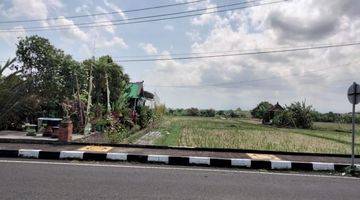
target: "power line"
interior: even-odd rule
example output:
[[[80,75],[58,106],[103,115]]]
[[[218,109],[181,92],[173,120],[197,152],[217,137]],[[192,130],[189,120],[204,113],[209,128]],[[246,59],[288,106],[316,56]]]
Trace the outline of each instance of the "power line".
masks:
[[[29,29],[56,28],[72,27],[76,26],[81,27],[92,24],[93,25],[106,25],[103,23],[116,23],[126,21],[126,22],[139,20],[141,19],[145,19],[163,17],[177,15],[189,13],[204,11],[212,10],[220,8],[231,7],[239,5],[247,4],[262,1],[264,0],[254,0],[252,1],[248,1],[237,3],[221,5],[222,6],[216,6],[200,9],[198,9],[187,11],[174,12],[162,14],[152,15],[139,17],[123,19],[113,20],[109,20],[93,22],[87,22],[79,23],[71,25],[67,24],[68,25],[59,25],[49,26],[45,27],[41,26],[25,27],[25,29]],[[15,27],[17,28],[10,29],[13,30],[22,29],[24,28]],[[112,24],[107,24],[110,25]]]
[[[190,4],[202,2],[207,0],[196,0],[189,2],[185,2],[172,4],[168,4],[156,6],[142,8],[127,10],[122,11],[122,13],[128,13],[142,11],[157,9],[177,6]],[[53,17],[51,18],[34,19],[26,20],[16,20],[4,21],[0,21],[0,24],[19,23],[37,22],[42,21],[46,21],[59,19],[59,17]],[[89,14],[70,16],[66,16],[67,19],[81,18],[88,17],[106,15],[119,14],[119,12],[115,11],[113,12],[106,12]]]
[[[331,44],[315,46],[302,47],[298,48],[292,48],[279,50],[259,51],[249,52],[245,52],[229,54],[208,55],[202,56],[188,56],[184,57],[164,58],[144,59],[136,59],[118,60],[115,62],[122,62],[120,63],[129,62],[144,62],[157,61],[178,60],[202,59],[207,58],[230,57],[233,56],[258,55],[263,54],[277,53],[281,53],[297,51],[301,51],[318,49],[322,49],[340,47],[353,46],[360,45],[360,42],[355,42],[353,43],[347,43]]]
[[[284,46],[280,47],[265,48],[259,49],[260,48],[253,49],[239,50],[217,51],[202,52],[182,53],[173,53],[166,55],[162,54],[150,55],[137,55],[121,56],[121,58],[127,57],[159,57],[170,56],[185,55],[189,55],[189,56],[185,58],[194,59],[199,58],[205,58],[213,56],[218,57],[224,57],[221,55],[228,56],[240,56],[250,54],[250,55],[254,54],[279,53],[293,51],[309,50],[314,49],[333,48],[337,47],[348,46],[359,45],[360,41],[353,41],[355,42],[341,43],[337,43],[333,44],[329,43],[306,45],[300,45],[288,47]],[[144,59],[119,60],[115,59],[120,57],[115,56],[111,56],[114,62],[126,62],[144,61]],[[146,59],[146,61],[150,61],[167,60],[173,60],[179,58],[179,59],[184,57],[177,57],[173,58],[158,58]],[[86,58],[74,58],[79,61],[88,59]],[[234,54],[223,54],[230,52],[239,52]],[[5,62],[8,60],[3,58],[0,62]],[[219,55],[205,55],[207,54],[221,54]],[[203,56],[198,56],[194,57],[190,55],[201,55]]]
[[[166,55],[164,54],[140,55],[133,55],[121,56],[122,59],[123,58],[141,58],[156,57],[175,56],[197,55],[210,54],[219,54],[235,52],[242,52],[255,51],[259,51],[259,48],[255,48],[257,49],[251,49],[241,50],[237,49],[224,51],[215,51],[199,52],[195,52],[187,53],[183,52],[175,53],[170,53]],[[329,43],[317,43],[319,44],[303,45],[283,46],[274,47],[266,48],[262,48],[261,51],[270,50],[278,50],[290,48],[305,48],[311,46],[318,46],[329,45]],[[112,56],[113,59],[121,58],[119,57],[117,56]]]
[[[304,77],[308,76],[300,72],[299,73],[291,74],[285,76],[279,77],[272,77],[257,79],[244,80],[242,81],[230,82],[214,83],[210,84],[190,85],[146,85],[152,87],[171,88],[195,88],[210,87],[214,87],[230,85],[234,85],[250,83],[263,81],[280,79],[285,77],[296,76],[300,76]],[[309,70],[304,73],[310,73],[314,72],[325,71],[331,69],[350,66],[350,65],[360,63],[358,62],[351,62],[344,65],[340,65],[327,67],[315,70]]]
[[[290,0],[282,0],[280,1],[276,1],[265,3],[247,6],[238,7],[227,9],[219,10],[215,10],[215,11],[196,14],[193,14],[178,16],[163,18],[145,20],[135,21],[126,22],[122,23],[104,24],[93,25],[81,26],[76,26],[61,28],[54,28],[44,27],[36,29],[17,28],[19,29],[27,31],[35,32],[38,31],[46,31],[61,30],[65,30],[73,28],[95,28],[107,26],[115,26],[132,24],[136,24],[150,22],[162,21],[167,20],[184,18],[197,16],[210,14],[217,13],[222,13],[224,12],[238,10],[253,7],[255,7],[267,5],[280,3],[285,2]],[[2,29],[0,32],[20,32],[19,30],[9,29]]]

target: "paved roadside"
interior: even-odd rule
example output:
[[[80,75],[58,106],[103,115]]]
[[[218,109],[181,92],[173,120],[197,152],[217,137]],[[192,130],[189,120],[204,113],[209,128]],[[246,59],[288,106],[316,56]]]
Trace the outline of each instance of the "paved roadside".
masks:
[[[359,179],[344,177],[302,174],[268,173],[251,171],[223,170],[195,168],[186,168],[138,165],[118,165],[103,163],[93,163],[83,162],[79,163],[47,162],[32,162],[32,160],[15,160],[15,162],[8,161],[2,162],[0,159],[0,175],[2,179],[0,183],[1,199],[105,199],[210,199],[275,199],[279,200],[298,199],[358,199],[360,187]]]
[[[33,144],[11,143],[0,143],[0,149],[16,150],[21,149],[35,149],[47,151],[83,151],[90,152],[113,153],[124,153],[144,155],[158,155],[181,156],[189,156],[206,157],[229,158],[240,158],[264,160],[283,160],[303,162],[318,162],[341,163],[349,163],[351,158],[337,157],[308,156],[298,155],[287,155],[267,154],[245,153],[223,152],[200,151],[169,149],[143,148],[112,147],[106,146],[73,145],[44,144]],[[356,163],[360,163],[360,158],[356,158]]]

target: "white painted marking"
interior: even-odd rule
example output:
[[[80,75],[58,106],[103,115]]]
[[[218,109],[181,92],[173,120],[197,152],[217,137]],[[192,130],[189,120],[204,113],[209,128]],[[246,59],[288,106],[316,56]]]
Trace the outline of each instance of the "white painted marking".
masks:
[[[83,159],[83,153],[85,152],[81,151],[61,151],[60,154],[60,159],[69,158]]]
[[[192,164],[199,164],[210,165],[210,158],[208,157],[189,157],[189,163]]]
[[[168,164],[169,162],[169,156],[167,155],[148,155],[148,161],[151,162],[157,162],[164,163]]]
[[[313,170],[319,171],[324,170],[335,170],[334,165],[334,163],[328,163],[316,162],[312,162],[313,166]]]
[[[18,160],[1,160],[0,158],[0,163],[16,163],[29,164],[52,165],[62,165],[66,166],[93,167],[110,167],[115,168],[138,169],[145,169],[168,170],[172,170],[191,171],[214,172],[226,173],[239,174],[247,174],[270,175],[287,176],[310,177],[328,178],[339,179],[352,179],[357,181],[360,179],[355,177],[339,176],[322,175],[312,174],[306,174],[282,173],[274,172],[252,171],[231,170],[223,169],[218,169],[200,168],[178,167],[174,167],[152,166],[126,165],[120,164],[117,165],[113,164],[103,164],[83,163],[61,162],[38,161]]]
[[[106,159],[111,160],[117,160],[126,161],[127,159],[127,155],[129,154],[125,153],[107,153]]]
[[[251,167],[251,159],[231,159],[231,164],[232,166],[243,167],[249,167],[247,168]]]
[[[276,161],[271,161],[271,169],[291,169],[292,166],[290,161],[282,161],[274,160]]]
[[[42,150],[28,149],[20,149],[18,155],[19,157],[34,158],[38,158],[39,156],[39,152]]]

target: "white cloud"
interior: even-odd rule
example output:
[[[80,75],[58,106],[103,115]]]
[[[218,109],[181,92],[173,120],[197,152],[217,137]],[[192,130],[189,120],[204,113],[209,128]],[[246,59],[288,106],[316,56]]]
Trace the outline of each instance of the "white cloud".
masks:
[[[360,73],[357,69],[360,61],[357,57],[357,47],[340,48],[247,56],[238,56],[181,61],[172,60],[156,62],[156,68],[153,72],[148,74],[147,83],[156,86],[192,85],[195,87],[176,88],[160,87],[160,95],[164,95],[162,99],[174,106],[180,105],[205,107],[228,108],[232,106],[247,108],[252,108],[259,100],[279,101],[283,104],[288,104],[294,101],[306,100],[316,108],[322,111],[332,110],[346,112],[348,105],[343,94],[346,90],[347,82],[340,82],[344,80],[358,77]],[[199,25],[207,25],[210,31],[205,36],[202,32],[202,40],[194,40],[190,52],[216,52],[240,50],[240,51],[264,49],[280,46],[288,46],[343,42],[360,40],[360,14],[352,11],[360,9],[360,4],[352,0],[342,1],[318,1],[302,0],[268,6],[262,6],[228,13],[224,15],[214,15],[211,19],[206,17],[196,17],[191,20],[192,24]],[[196,31],[197,26],[194,26],[194,31],[185,33],[191,38],[197,36]],[[178,98],[186,94],[191,96],[191,100]],[[216,87],[207,85],[220,83]],[[205,101],[203,95],[196,94],[208,94]],[[236,103],[232,102],[236,99]]]
[[[110,47],[123,49],[128,47],[128,45],[124,42],[123,38],[118,37],[114,37],[110,40],[107,40],[103,38],[100,38],[96,43],[96,48],[110,48]]]
[[[24,27],[20,26],[16,26],[13,28],[9,30],[12,31],[17,31],[15,32],[0,32],[0,39],[4,41],[9,45],[7,46],[14,47],[15,49],[15,45],[17,44],[18,39],[25,36],[26,35],[26,31],[25,31]]]
[[[191,41],[197,41],[201,40],[201,37],[199,31],[193,30],[191,31],[189,31],[185,33],[187,37],[189,37]]]
[[[116,28],[111,21],[112,20],[112,16],[110,15],[102,15],[100,16],[96,16],[94,19],[95,22],[99,24],[103,24],[107,25],[102,27],[103,28],[108,32],[114,34]],[[108,12],[107,10],[99,6],[97,6],[96,9],[97,12],[100,13],[104,13]]]
[[[212,14],[203,14],[197,17],[194,17],[191,21],[192,24],[195,25],[199,25],[201,26],[209,24],[216,21],[220,20],[220,18],[216,13],[212,13],[217,11],[217,8],[215,4],[210,4],[212,3],[208,2],[205,7],[207,9],[202,13],[210,13]]]
[[[156,48],[157,47],[152,46],[154,45],[150,43],[140,43],[139,46],[141,48],[148,54],[151,55],[157,54],[158,52]]]
[[[104,0],[104,4],[109,8],[110,8],[115,11],[116,11],[118,15],[122,17],[123,19],[127,19],[127,17],[124,12],[123,12],[121,8],[114,4],[109,2],[110,1]]]
[[[89,38],[88,34],[83,31],[77,26],[76,26],[72,20],[67,19],[63,16],[61,16],[56,19],[57,20],[52,20],[52,25],[64,26],[68,26],[72,28],[67,29],[60,31],[64,34],[63,35],[71,39],[77,39],[83,41],[81,42],[85,42],[89,40]]]
[[[54,9],[63,7],[63,5],[60,1],[54,0],[44,1],[46,0],[25,0],[27,1],[19,0],[13,0],[11,3],[11,7],[5,11],[2,12],[8,17],[11,18],[21,17],[24,16],[28,18],[46,18],[49,14],[49,9]]]

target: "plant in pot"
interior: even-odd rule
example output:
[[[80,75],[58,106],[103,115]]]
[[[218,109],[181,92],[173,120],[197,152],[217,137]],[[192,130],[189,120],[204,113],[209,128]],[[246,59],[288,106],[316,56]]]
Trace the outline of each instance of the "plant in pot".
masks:
[[[71,108],[71,104],[67,101],[62,102],[62,106],[64,111],[64,116],[59,129],[58,136],[59,140],[64,142],[68,142],[71,141],[72,137],[73,129],[73,124],[70,118],[70,116],[69,112]]]

